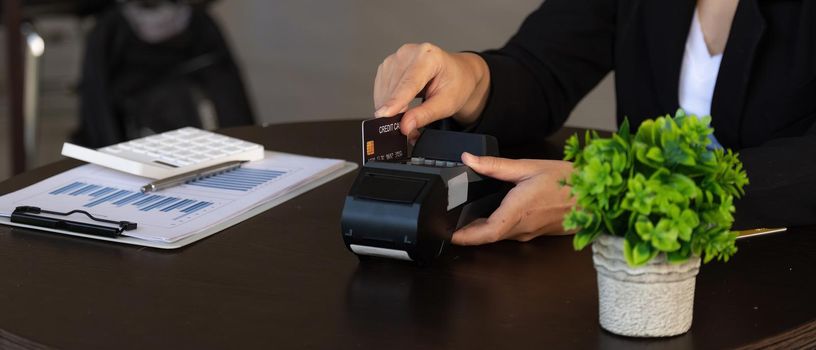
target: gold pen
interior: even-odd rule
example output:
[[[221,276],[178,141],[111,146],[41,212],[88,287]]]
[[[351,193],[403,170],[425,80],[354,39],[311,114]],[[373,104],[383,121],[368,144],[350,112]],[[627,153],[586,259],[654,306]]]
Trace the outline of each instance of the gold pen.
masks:
[[[784,227],[779,228],[760,228],[744,230],[736,232],[738,233],[737,239],[751,237],[755,236],[768,234],[772,233],[783,232],[788,229]]]
[[[188,182],[236,169],[240,167],[246,161],[231,161],[219,164],[218,164],[167,178],[149,183],[141,188],[141,193],[148,193],[175,186]]]

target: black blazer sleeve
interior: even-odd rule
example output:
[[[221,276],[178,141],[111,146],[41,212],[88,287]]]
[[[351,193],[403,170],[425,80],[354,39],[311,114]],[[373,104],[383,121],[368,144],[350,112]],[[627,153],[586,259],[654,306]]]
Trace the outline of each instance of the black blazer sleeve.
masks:
[[[517,33],[501,49],[480,53],[489,66],[491,77],[490,94],[482,116],[471,131],[496,135],[502,146],[526,143],[559,129],[577,103],[612,69],[616,70],[617,118],[628,116],[634,127],[645,119],[675,112],[678,108],[677,89],[683,50],[694,8],[694,1],[548,0],[527,18]],[[722,64],[712,112],[719,140],[727,147],[739,152],[750,180],[745,196],[736,202],[736,228],[816,225],[816,125],[816,89],[807,81],[816,80],[815,48],[816,28],[812,25],[816,7],[812,2],[761,2],[745,0],[740,5]]]
[[[520,144],[536,136],[555,132],[561,127],[573,108],[613,67],[613,59],[615,20],[615,1],[579,0],[548,0],[525,20],[520,29],[502,49],[480,53],[489,66],[491,78],[490,94],[482,116],[472,131],[496,136],[502,145]]]
[[[816,124],[812,124],[803,136],[773,139],[757,147],[745,148],[739,151],[741,159],[745,167],[750,183],[746,188],[746,195],[735,203],[736,209],[736,228],[779,227],[803,226],[816,224]]]

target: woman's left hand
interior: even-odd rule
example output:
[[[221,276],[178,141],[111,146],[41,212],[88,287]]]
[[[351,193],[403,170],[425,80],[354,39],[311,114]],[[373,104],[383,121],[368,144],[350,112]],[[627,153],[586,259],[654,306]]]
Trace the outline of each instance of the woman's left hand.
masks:
[[[479,219],[454,232],[452,242],[458,245],[479,245],[504,240],[528,241],[541,235],[555,235],[568,234],[564,230],[562,224],[564,216],[570,209],[574,203],[569,187],[559,185],[560,180],[567,178],[572,171],[572,162],[549,160],[515,160],[493,157],[478,157],[464,152],[461,160],[479,174],[514,183],[515,187],[506,195],[501,204],[487,219]]]

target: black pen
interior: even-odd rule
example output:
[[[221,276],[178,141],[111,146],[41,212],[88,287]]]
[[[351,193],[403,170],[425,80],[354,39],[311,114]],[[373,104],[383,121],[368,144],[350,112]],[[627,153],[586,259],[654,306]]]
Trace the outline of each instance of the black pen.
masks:
[[[11,222],[46,228],[55,229],[72,232],[105,237],[114,238],[121,236],[122,232],[128,230],[133,230],[137,228],[137,224],[132,222],[124,221],[118,221],[96,218],[86,211],[80,210],[75,210],[65,213],[44,210],[38,207],[26,206],[21,206],[16,208],[10,216]],[[106,223],[116,226],[109,226],[83,222],[67,220],[65,219],[38,215],[41,214],[47,214],[63,216],[69,216],[76,213],[85,215],[95,221]]]

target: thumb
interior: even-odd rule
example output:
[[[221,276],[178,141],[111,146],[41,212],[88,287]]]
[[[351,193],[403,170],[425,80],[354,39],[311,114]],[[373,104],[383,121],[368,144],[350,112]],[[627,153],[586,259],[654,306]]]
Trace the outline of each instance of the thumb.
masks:
[[[473,169],[477,173],[503,181],[518,183],[528,178],[536,173],[536,168],[534,162],[529,160],[516,160],[504,158],[487,156],[476,156],[464,151],[462,155],[462,160],[464,164]]]
[[[428,98],[419,105],[407,110],[404,115],[401,124],[401,129],[404,134],[409,135],[416,130],[436,121],[450,116],[456,113],[456,110],[448,98],[443,95],[441,96],[437,95]]]
[[[483,218],[475,220],[469,224],[454,232],[451,239],[451,243],[463,246],[478,245],[496,242],[502,237],[501,229],[491,222]]]

